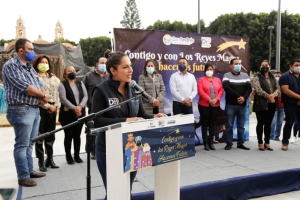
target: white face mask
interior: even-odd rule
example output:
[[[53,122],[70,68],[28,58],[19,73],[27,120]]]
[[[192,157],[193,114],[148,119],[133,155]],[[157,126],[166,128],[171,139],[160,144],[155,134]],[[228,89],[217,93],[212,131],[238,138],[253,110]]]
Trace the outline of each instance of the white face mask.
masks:
[[[205,72],[206,76],[211,77],[213,75],[213,71],[208,70]]]

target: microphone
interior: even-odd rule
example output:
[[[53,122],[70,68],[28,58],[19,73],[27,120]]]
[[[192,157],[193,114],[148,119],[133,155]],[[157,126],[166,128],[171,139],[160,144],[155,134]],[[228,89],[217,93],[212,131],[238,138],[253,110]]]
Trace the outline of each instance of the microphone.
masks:
[[[147,99],[151,98],[151,96],[144,91],[136,82],[137,81],[131,80],[129,84],[130,88],[131,87],[142,94],[143,97]]]

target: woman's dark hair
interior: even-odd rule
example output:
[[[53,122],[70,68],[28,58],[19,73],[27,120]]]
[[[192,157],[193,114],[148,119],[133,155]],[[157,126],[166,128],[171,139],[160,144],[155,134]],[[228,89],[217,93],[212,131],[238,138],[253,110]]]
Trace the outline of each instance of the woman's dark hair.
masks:
[[[107,59],[111,56],[112,52],[110,49],[107,49],[104,53],[104,57]]]
[[[48,57],[45,55],[39,57],[34,61],[33,65],[34,69],[38,72],[39,71],[38,69],[38,65],[44,57],[45,58],[46,58],[48,62],[49,68],[49,69],[46,73],[48,74],[51,79],[52,75],[51,70],[52,68],[51,63],[49,57]]]
[[[261,63],[266,62],[267,62],[270,67],[271,67],[269,60],[265,59],[261,61]]]
[[[113,76],[110,70],[110,68],[112,68],[116,70],[117,70],[117,65],[119,65],[121,61],[121,59],[125,56],[126,56],[128,55],[122,52],[118,51],[118,52],[111,53],[111,54],[106,63],[106,69],[109,74],[110,74],[110,78],[114,77]]]
[[[204,69],[204,74],[208,69],[210,67],[214,68],[212,69],[215,70],[215,69],[214,65],[210,63],[206,63]]]
[[[154,66],[154,70],[153,74],[157,74],[157,72],[155,68],[156,67],[155,62],[154,60],[150,59],[146,61],[144,65],[144,67],[142,73],[144,76],[147,76],[147,73],[146,68],[149,62],[152,62]]]

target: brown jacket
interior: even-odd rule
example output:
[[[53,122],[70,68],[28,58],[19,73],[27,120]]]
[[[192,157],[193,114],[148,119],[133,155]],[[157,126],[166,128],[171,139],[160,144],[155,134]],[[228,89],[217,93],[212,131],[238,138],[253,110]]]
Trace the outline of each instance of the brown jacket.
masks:
[[[165,86],[161,75],[159,74],[153,74],[153,80],[150,75],[144,76],[146,75],[141,75],[139,76],[138,85],[146,91],[146,92],[152,97],[147,100],[148,99],[143,98],[143,104],[145,109],[147,113],[153,113],[153,108],[152,104],[154,99],[158,99],[161,102],[159,106],[159,113],[164,113],[164,102],[163,102],[166,92]],[[153,87],[154,84],[154,89]]]

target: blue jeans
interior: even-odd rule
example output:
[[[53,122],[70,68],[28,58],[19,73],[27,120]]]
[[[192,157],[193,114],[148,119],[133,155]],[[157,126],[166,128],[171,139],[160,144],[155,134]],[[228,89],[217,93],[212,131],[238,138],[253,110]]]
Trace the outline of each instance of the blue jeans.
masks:
[[[107,190],[106,173],[106,153],[99,150],[97,149],[99,148],[95,147],[96,159],[97,164],[99,172],[100,172],[103,182],[103,183],[105,187],[106,192]],[[130,172],[130,192],[132,189],[132,185],[137,173],[137,171],[133,171],[135,172]],[[105,195],[105,200],[107,199]]]
[[[30,177],[30,173],[34,171],[33,168],[32,152],[33,142],[30,140],[38,135],[40,120],[39,108],[34,108],[27,106],[9,106],[7,112],[7,118],[10,124],[13,126],[15,134],[14,155],[15,164],[17,172],[18,180],[22,180]]]
[[[298,124],[300,124],[299,122],[300,120],[300,106],[288,105],[284,105],[285,117],[285,124],[283,130],[283,135],[282,144],[289,144],[289,140],[291,135],[291,131],[293,124],[294,124],[295,120],[298,120]]]
[[[271,132],[270,139],[279,139],[281,131],[283,121],[284,117],[284,108],[277,108],[279,109],[275,112],[271,125]]]
[[[243,144],[244,142],[243,136],[244,134],[244,125],[246,110],[246,106],[226,104],[225,110],[226,116],[226,128],[227,144],[232,145],[234,144],[232,143],[233,137],[233,127],[235,118],[236,118],[237,124],[237,132],[238,140],[237,144],[238,146]]]

